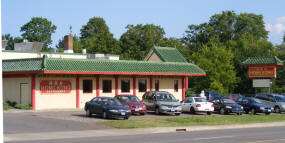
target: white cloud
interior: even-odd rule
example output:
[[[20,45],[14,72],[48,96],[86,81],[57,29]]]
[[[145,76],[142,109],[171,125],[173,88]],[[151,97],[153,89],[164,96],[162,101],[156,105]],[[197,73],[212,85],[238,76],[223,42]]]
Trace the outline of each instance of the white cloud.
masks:
[[[266,23],[265,27],[268,32],[269,30],[269,36],[270,42],[271,40],[274,44],[278,44],[282,42],[282,37],[284,36],[285,32],[285,16],[280,16],[282,17],[276,17],[278,18],[271,19]]]

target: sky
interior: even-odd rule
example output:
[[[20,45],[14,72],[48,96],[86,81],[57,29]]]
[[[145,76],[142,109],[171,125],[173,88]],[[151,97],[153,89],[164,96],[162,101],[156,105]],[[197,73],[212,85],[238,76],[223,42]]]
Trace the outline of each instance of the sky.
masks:
[[[252,13],[262,15],[264,19],[266,28],[269,32],[269,40],[274,44],[280,44],[285,31],[285,0],[276,0],[272,1],[266,0],[2,0],[2,34],[10,34],[14,37],[17,36],[21,36],[20,27],[31,20],[32,17],[43,17],[48,19],[55,25],[57,26],[56,32],[52,35],[53,45],[52,43],[53,48],[63,36],[69,34],[69,28],[71,25],[73,34],[80,35],[80,30],[88,21],[92,17],[103,17],[109,27],[111,33],[113,33],[115,38],[119,39],[122,34],[126,31],[125,27],[129,24],[152,24],[161,26],[165,31],[167,37],[172,37],[181,38],[187,29],[187,26],[191,24],[200,24],[204,22],[207,22],[212,15],[228,10],[234,10],[237,14],[242,13]]]

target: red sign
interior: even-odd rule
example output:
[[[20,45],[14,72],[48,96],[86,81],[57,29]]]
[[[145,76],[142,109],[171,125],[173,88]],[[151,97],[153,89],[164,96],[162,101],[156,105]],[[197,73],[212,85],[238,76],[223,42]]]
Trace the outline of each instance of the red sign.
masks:
[[[40,83],[40,92],[43,93],[70,93],[72,88],[71,83],[71,81],[69,80],[42,80]]]
[[[276,75],[276,67],[272,66],[253,66],[249,67],[249,77],[252,78],[274,78]]]

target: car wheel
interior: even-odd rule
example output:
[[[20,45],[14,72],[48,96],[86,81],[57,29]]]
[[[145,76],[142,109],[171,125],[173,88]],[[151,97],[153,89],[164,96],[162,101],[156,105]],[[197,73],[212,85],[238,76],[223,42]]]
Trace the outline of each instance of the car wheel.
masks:
[[[86,115],[87,117],[91,117],[92,114],[91,113],[89,109],[86,110]]]
[[[155,111],[155,114],[158,115],[160,114],[159,108],[157,107]]]
[[[267,115],[268,115],[272,114],[269,112],[264,113]]]
[[[280,110],[280,108],[278,106],[274,108],[274,112],[277,113],[281,113]]]
[[[237,112],[237,115],[242,115],[242,113],[241,112]]]
[[[106,119],[107,117],[107,115],[105,111],[103,111],[102,116],[103,119]]]
[[[124,117],[125,121],[126,120],[130,117]]]
[[[181,114],[179,113],[175,113],[176,116],[179,116]]]
[[[211,115],[212,113],[211,112],[207,112],[207,115]]]
[[[147,113],[140,113],[140,115],[145,115]]]
[[[225,115],[225,109],[223,108],[220,109],[220,114]]]
[[[255,108],[253,108],[252,107],[251,112],[254,116],[256,113],[256,112]]]
[[[195,114],[195,110],[192,106],[190,109],[190,112],[193,114]]]
[[[247,110],[245,110],[245,114],[248,114],[250,112]]]

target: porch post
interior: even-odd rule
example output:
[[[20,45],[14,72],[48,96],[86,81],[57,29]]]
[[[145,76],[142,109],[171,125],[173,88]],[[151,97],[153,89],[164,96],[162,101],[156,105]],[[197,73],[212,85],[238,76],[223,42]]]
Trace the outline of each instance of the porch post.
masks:
[[[96,97],[99,97],[100,95],[100,91],[99,80],[99,76],[97,76],[96,79]]]
[[[133,80],[133,95],[136,96],[136,77],[134,75]]]
[[[115,96],[118,96],[118,92],[119,94],[118,89],[118,76],[116,76],[115,79]]]
[[[79,93],[79,86],[80,88],[79,83],[79,77],[77,74],[76,79],[76,108],[79,108],[80,105],[78,104],[80,103],[79,100],[80,100]]]
[[[35,93],[36,83],[36,79],[35,75],[32,75],[31,84],[31,99],[32,109],[35,110],[36,110],[35,97]]]
[[[185,98],[185,77],[183,77],[182,80],[182,100],[186,99]]]
[[[152,86],[153,88],[152,83],[152,76],[149,77],[150,83],[150,91],[152,91]]]
[[[185,90],[188,90],[188,76],[185,76]]]

